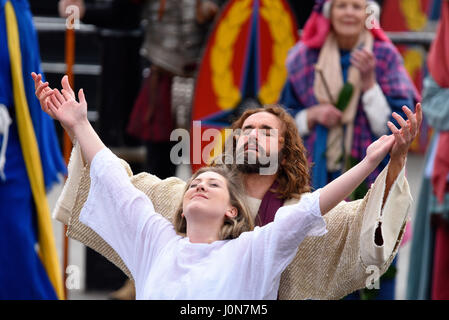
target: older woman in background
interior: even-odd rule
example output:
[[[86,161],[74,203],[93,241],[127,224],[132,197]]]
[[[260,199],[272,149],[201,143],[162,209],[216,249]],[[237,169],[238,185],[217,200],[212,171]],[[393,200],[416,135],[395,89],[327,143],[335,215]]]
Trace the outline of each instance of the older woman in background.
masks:
[[[403,65],[403,61],[399,53],[378,24],[379,8],[375,1],[361,0],[317,0],[314,10],[304,28],[301,39],[290,51],[287,60],[288,78],[281,94],[280,101],[295,118],[300,133],[304,140],[310,162],[313,163],[312,174],[312,184],[314,188],[320,188],[362,160],[367,146],[380,136],[388,132],[388,120],[397,123],[398,115],[403,115],[402,105],[412,108],[420,98]],[[352,199],[362,198],[379,173],[385,166],[389,159],[385,159],[367,178],[363,184],[351,195]]]
[[[402,106],[407,105],[411,110],[418,100],[419,96],[404,68],[400,54],[378,25],[376,16],[380,11],[375,1],[361,0],[317,0],[316,6],[304,28],[301,40],[291,50],[287,59],[288,78],[279,101],[295,116],[298,128],[309,152],[309,160],[314,163],[312,175],[312,183],[315,188],[319,188],[362,159],[367,146],[378,137],[388,132],[387,122],[391,120],[395,125],[397,117],[392,112],[403,115]],[[386,163],[382,163],[379,168],[368,177],[367,181],[370,185]]]

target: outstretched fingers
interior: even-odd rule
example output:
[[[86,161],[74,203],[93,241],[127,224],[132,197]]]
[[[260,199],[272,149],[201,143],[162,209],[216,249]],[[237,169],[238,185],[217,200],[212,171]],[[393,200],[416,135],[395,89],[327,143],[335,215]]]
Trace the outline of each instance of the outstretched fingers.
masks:
[[[74,96],[70,94],[67,90],[63,89],[62,88],[61,92],[66,101],[74,100],[75,98]]]
[[[54,93],[50,98],[50,100],[57,109],[59,109],[63,103],[64,102],[62,102],[57,98],[57,94],[58,90],[54,89],[56,90],[53,90],[53,94]]]
[[[58,120],[57,113],[58,115],[58,109],[54,104],[52,101],[49,101],[47,105],[49,115],[53,118],[57,120]]]
[[[57,107],[49,100],[47,103],[46,113],[50,115],[52,118],[57,120],[57,118],[55,112],[57,111]]]
[[[415,109],[415,113],[417,121],[417,125],[418,131],[420,127],[422,122],[423,117],[422,112],[422,108],[421,103],[417,103]]]
[[[85,95],[83,89],[80,89],[78,93],[78,98],[80,103],[82,104],[86,104],[87,102],[86,103]]]
[[[407,123],[409,123],[411,129],[412,135],[415,135],[418,129],[418,122],[416,117],[413,113],[408,107],[404,106],[403,105],[402,109],[405,113],[407,115],[408,119]]]
[[[387,124],[394,136],[396,141],[400,144],[406,144],[406,142],[402,134],[401,135],[401,130],[400,130],[390,121],[389,120]]]
[[[35,87],[35,93],[39,98],[39,94],[43,91],[42,90],[49,86],[48,82],[43,83],[42,80],[42,76],[41,74],[37,74],[33,72],[32,73],[32,77],[34,81]]]
[[[44,103],[40,104],[42,105],[42,108],[44,108],[48,102],[47,98],[51,97],[54,93],[53,90],[46,90],[42,95],[40,98],[40,100]]]
[[[67,74],[62,78],[61,83],[61,84],[64,90],[74,99],[75,99],[75,94],[73,90],[70,85]]]
[[[401,127],[400,132],[406,141],[410,141],[413,139],[413,135],[411,131],[411,123],[409,120],[405,121],[399,114],[394,113],[393,116],[398,122],[399,123]]]
[[[48,114],[53,118],[53,116],[49,111],[48,107],[48,103],[50,103],[51,96],[53,95],[53,91],[52,90],[48,90],[44,92],[40,98],[42,110]]]
[[[36,96],[40,99],[39,100],[41,99],[41,95],[43,90],[48,87],[49,83],[47,82],[44,83],[40,82],[40,85],[39,83],[35,92]]]
[[[55,89],[54,88],[54,93],[56,98],[59,102],[62,105],[66,100],[64,96],[63,96],[59,90]]]
[[[42,77],[39,73],[39,75],[34,72],[32,72],[31,75],[35,83],[35,89],[37,89],[39,83]]]

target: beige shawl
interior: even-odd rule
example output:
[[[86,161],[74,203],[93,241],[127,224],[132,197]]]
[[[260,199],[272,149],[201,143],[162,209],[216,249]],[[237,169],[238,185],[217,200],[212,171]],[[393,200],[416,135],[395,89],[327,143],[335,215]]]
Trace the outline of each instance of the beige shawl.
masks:
[[[365,287],[371,276],[373,266],[379,268],[379,276],[385,272],[396,255],[408,217],[408,212],[412,201],[407,181],[402,170],[391,189],[383,209],[381,208],[388,165],[382,172],[372,186],[364,199],[352,202],[342,202],[325,216],[328,232],[324,237],[308,237],[301,244],[294,260],[282,274],[279,291],[279,299],[339,299],[354,291]],[[55,218],[68,225],[68,236],[79,241],[103,255],[131,277],[130,272],[115,251],[92,230],[78,221],[80,212],[87,198],[90,184],[89,167],[84,165],[78,143],[72,152],[69,168],[69,176],[53,213]],[[123,161],[124,165],[128,172],[132,183],[152,200],[155,210],[170,220],[181,199],[185,182],[177,178],[162,180],[151,174],[143,173],[133,176],[129,166]],[[374,243],[375,231],[379,223],[382,223],[383,245],[379,246]],[[288,205],[298,201],[292,199],[283,205]]]
[[[346,169],[341,167],[341,161],[343,154],[343,145],[345,155],[349,155],[352,145],[354,121],[361,93],[361,80],[360,73],[357,68],[350,66],[348,70],[348,74],[347,81],[352,84],[354,89],[353,94],[348,105],[344,111],[342,117],[341,124],[329,130],[327,141],[327,150],[326,154],[327,164],[328,171],[336,171],[342,169]],[[330,32],[320,52],[315,68],[314,93],[319,103],[329,103],[335,106],[340,92],[343,86],[343,78],[341,66],[339,49],[334,32]],[[367,50],[372,51],[374,39],[370,32],[365,30],[360,36],[355,48],[362,46]],[[346,132],[344,135],[343,125],[346,125]],[[321,71],[322,75],[317,71]]]

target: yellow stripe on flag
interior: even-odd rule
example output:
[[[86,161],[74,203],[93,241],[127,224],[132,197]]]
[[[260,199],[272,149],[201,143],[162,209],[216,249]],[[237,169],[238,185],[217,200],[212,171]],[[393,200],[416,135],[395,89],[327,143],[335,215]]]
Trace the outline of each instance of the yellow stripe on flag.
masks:
[[[16,17],[13,6],[8,0],[5,5],[5,10],[8,44],[9,49],[14,101],[19,137],[26,167],[37,212],[39,251],[40,257],[52,284],[59,299],[64,299],[63,283],[54,240],[49,207],[47,201],[40,155],[26,97],[22,75],[22,64],[19,37]]]

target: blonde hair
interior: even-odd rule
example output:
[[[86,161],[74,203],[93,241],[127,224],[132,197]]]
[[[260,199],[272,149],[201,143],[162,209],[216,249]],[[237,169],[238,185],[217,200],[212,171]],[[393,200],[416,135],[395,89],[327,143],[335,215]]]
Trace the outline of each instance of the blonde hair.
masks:
[[[214,172],[224,177],[226,181],[230,199],[230,204],[237,209],[238,213],[234,218],[225,217],[225,220],[219,235],[219,240],[224,240],[237,238],[241,233],[253,230],[254,226],[254,223],[246,203],[244,188],[240,178],[237,172],[230,170],[223,166],[218,167],[203,167],[194,173],[187,183],[183,194],[185,194],[191,183],[196,177],[205,172]],[[183,200],[177,210],[174,219],[174,224],[176,232],[185,237],[187,227],[186,218],[182,215],[183,211]]]

